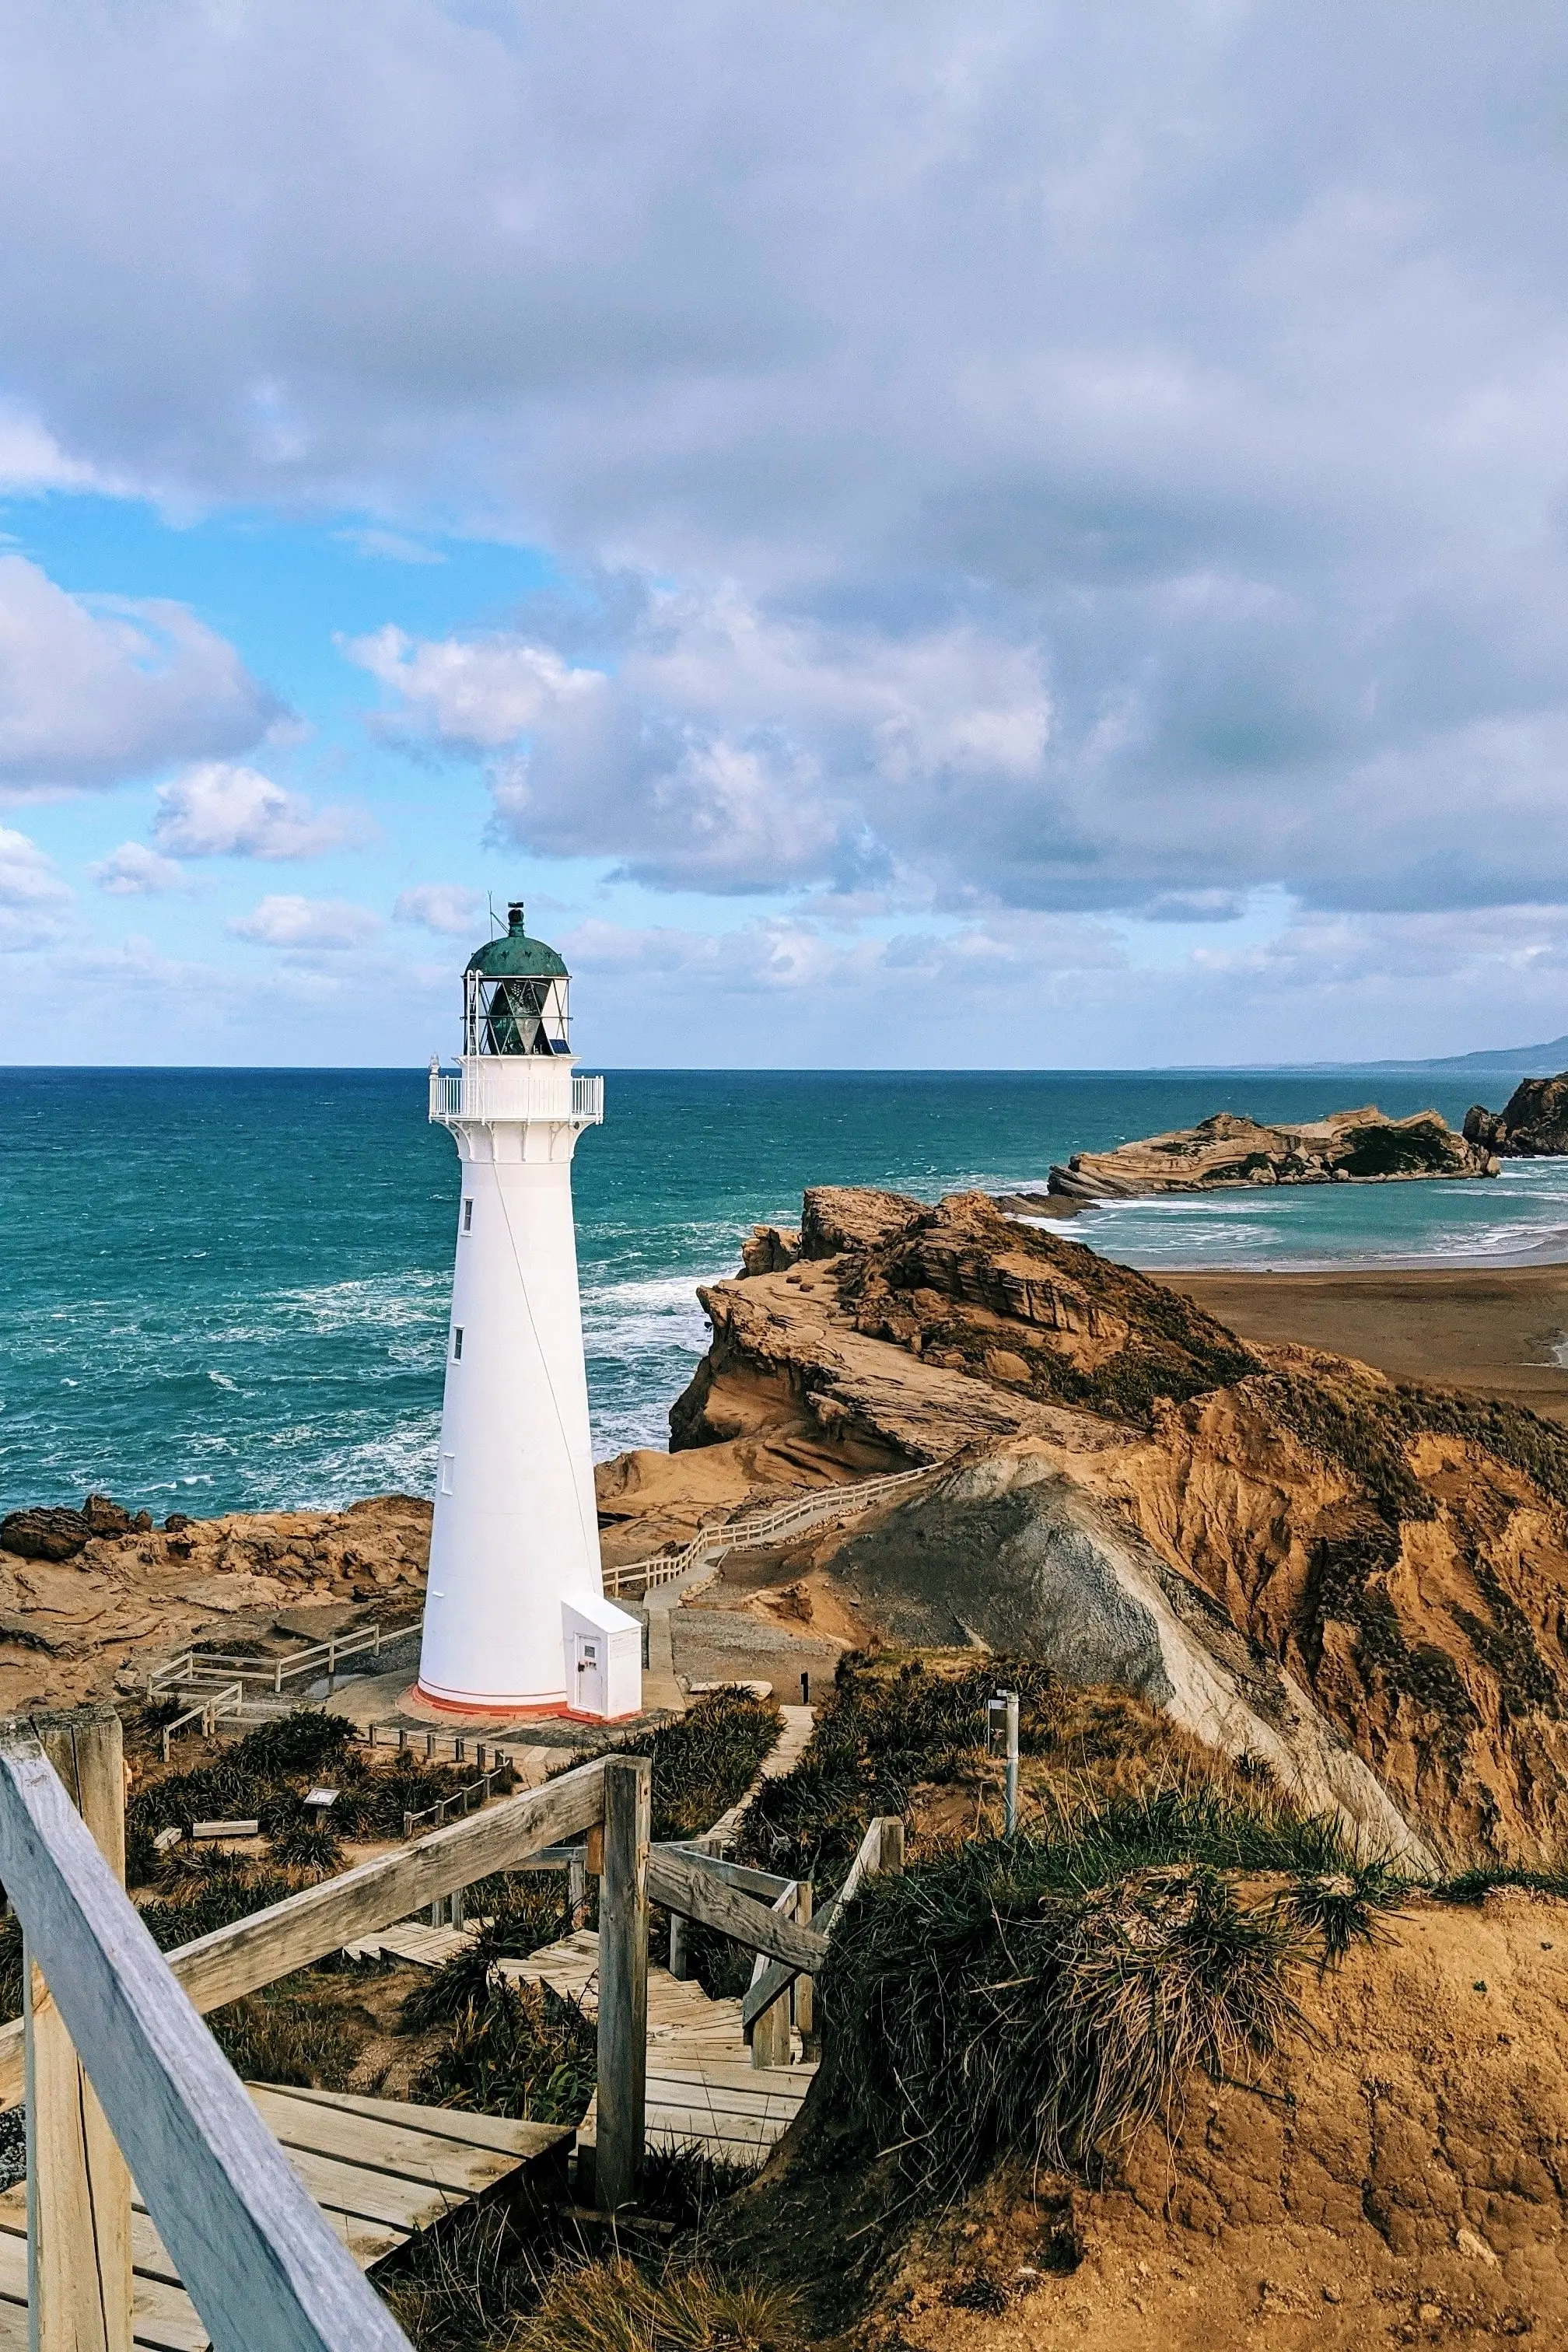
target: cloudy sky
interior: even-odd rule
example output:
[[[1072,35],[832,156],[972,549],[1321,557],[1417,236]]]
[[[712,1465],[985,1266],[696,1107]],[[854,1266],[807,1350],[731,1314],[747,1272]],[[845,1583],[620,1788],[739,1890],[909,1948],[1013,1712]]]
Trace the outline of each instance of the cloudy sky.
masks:
[[[1568,24],[1531,1],[1112,5],[629,5],[629,0],[5,0],[0,49],[0,1060],[412,1064],[456,1045],[456,971],[509,892],[572,962],[580,1049],[606,1063],[1071,1066],[1446,1054],[1568,1031]]]

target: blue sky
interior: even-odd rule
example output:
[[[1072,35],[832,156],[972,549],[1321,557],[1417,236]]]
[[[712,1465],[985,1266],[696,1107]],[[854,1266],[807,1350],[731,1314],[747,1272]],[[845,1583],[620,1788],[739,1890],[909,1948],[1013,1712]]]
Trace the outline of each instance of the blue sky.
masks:
[[[1452,0],[1284,14],[1258,5],[800,8],[770,21],[684,0],[656,16],[608,0],[563,13],[509,0],[142,8],[24,3],[8,15],[0,133],[0,1059],[415,1064],[455,1037],[456,974],[495,898],[517,892],[574,964],[581,1050],[607,1063],[1075,1066],[1430,1055],[1553,1035],[1568,1027],[1568,353],[1563,21],[1528,5],[1494,22]]]

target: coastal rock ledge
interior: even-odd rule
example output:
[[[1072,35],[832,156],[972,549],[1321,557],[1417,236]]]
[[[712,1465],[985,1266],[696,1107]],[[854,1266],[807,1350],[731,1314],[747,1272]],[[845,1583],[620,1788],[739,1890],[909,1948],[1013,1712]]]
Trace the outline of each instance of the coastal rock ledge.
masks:
[[[1254,1186],[1494,1177],[1501,1166],[1491,1146],[1467,1128],[1457,1135],[1434,1109],[1394,1119],[1369,1105],[1300,1125],[1267,1125],[1244,1116],[1217,1112],[1195,1127],[1124,1144],[1109,1152],[1079,1154],[1049,1171],[1048,1194],[1076,1202],[1139,1198],[1158,1194]]]

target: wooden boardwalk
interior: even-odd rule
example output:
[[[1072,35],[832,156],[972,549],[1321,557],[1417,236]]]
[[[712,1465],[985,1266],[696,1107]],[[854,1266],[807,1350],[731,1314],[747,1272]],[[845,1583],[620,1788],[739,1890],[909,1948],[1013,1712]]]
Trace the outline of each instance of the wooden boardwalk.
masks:
[[[523,2172],[563,2171],[571,2130],[351,2095],[253,2084],[248,2088],[274,2136],[359,2266],[368,2272],[419,2231]],[[205,2352],[210,2339],[139,2196],[133,2202],[134,2341],[149,2352]],[[0,2195],[0,2348],[28,2345],[26,2185],[20,2182]]]
[[[646,2146],[652,2151],[695,2145],[720,2160],[754,2167],[761,2163],[799,2112],[816,2071],[812,2064],[755,2069],[742,2025],[740,2000],[710,1999],[695,1980],[674,1979],[665,1968],[648,1968]],[[497,1961],[496,1973],[516,1983],[543,1983],[563,1997],[575,2000],[591,2017],[596,2012],[598,1951],[596,1934],[584,1929],[526,1958]],[[578,2133],[579,2147],[595,2143],[596,2100]]]

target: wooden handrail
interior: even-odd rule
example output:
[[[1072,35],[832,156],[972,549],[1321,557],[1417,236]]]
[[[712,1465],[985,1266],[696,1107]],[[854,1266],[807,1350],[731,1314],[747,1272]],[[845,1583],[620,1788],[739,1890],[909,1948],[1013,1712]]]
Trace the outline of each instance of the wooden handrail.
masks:
[[[789,1964],[788,1974],[816,1969],[826,1956],[826,1938],[814,1928],[805,1928],[715,1877],[691,1857],[674,1854],[667,1849],[656,1849],[650,1853],[647,1876],[650,1900],[663,1907],[703,1922],[746,1947]]]
[[[815,1934],[826,1958],[829,1934],[867,1876],[881,1873],[896,1874],[903,1869],[903,1822],[899,1817],[878,1817],[871,1822],[837,1896],[830,1900],[817,1916]],[[805,1972],[781,1956],[769,1969],[754,1978],[742,2002],[742,2027],[749,2031],[762,2014],[776,2000],[796,1974]]]
[[[153,2220],[218,2352],[409,2352],[407,2340],[368,2284],[279,2147],[89,1834],[36,1738],[13,1732],[0,1738],[0,1876],[23,1923],[28,1954],[45,1971],[50,1992]]]
[[[300,1892],[170,1952],[167,1963],[196,2010],[205,2011],[226,2004],[473,1883],[595,1825],[602,1819],[605,1759],[601,1758],[382,1857]],[[0,2028],[0,2105],[15,2105],[24,2095],[23,2033],[18,2022]]]

